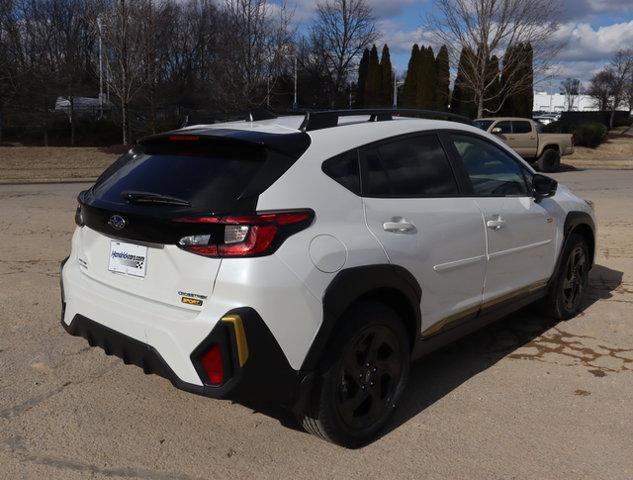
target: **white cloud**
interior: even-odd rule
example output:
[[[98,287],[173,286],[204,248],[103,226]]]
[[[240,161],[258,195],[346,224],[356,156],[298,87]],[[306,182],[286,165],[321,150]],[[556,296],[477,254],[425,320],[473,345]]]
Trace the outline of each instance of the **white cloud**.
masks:
[[[619,23],[594,29],[588,23],[570,23],[564,24],[555,36],[557,40],[566,42],[558,57],[559,60],[568,61],[598,61],[607,60],[619,49],[633,47],[633,20],[629,22]]]

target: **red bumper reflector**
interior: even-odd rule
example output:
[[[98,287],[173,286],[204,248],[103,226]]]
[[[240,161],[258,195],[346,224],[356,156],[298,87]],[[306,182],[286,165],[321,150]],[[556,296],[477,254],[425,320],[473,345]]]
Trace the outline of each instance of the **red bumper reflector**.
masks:
[[[215,385],[219,385],[223,383],[224,374],[221,351],[219,345],[215,344],[201,357],[201,364],[211,384]]]

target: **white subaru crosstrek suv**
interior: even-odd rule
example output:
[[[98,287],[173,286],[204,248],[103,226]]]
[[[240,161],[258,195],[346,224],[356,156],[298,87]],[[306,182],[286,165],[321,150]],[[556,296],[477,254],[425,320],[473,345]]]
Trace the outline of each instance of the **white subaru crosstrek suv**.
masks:
[[[570,319],[580,310],[595,252],[595,221],[591,206],[552,179],[539,174],[497,138],[449,114],[418,111],[326,111],[328,112],[190,127],[146,138],[108,168],[91,188],[79,194],[71,254],[62,264],[62,324],[66,330],[148,372],[167,377],[177,388],[207,396],[249,402],[271,401],[293,408],[307,431],[351,448],[369,442],[382,429],[403,391],[411,361],[538,299],[555,319]]]

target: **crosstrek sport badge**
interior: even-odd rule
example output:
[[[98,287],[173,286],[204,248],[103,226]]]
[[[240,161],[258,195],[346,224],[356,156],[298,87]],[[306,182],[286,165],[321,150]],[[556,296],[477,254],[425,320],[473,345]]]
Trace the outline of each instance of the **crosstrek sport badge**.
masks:
[[[203,300],[207,298],[207,296],[188,292],[179,291],[178,294],[181,298],[181,302],[187,304],[197,306],[202,306]]]

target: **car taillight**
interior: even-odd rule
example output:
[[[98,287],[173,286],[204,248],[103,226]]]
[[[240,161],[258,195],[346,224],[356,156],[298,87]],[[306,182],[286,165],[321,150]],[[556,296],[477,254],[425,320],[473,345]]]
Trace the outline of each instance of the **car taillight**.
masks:
[[[283,211],[241,216],[215,216],[184,218],[175,219],[174,222],[195,224],[199,227],[206,224],[215,229],[213,233],[194,234],[185,236],[180,239],[177,245],[182,249],[200,255],[212,257],[236,257],[261,256],[271,254],[289,236],[308,227],[314,218],[314,212],[310,210]]]
[[[215,344],[214,343],[208,351],[204,353],[200,359],[201,365],[211,384],[216,385],[222,384],[224,379],[224,371],[221,352],[219,345]]]

